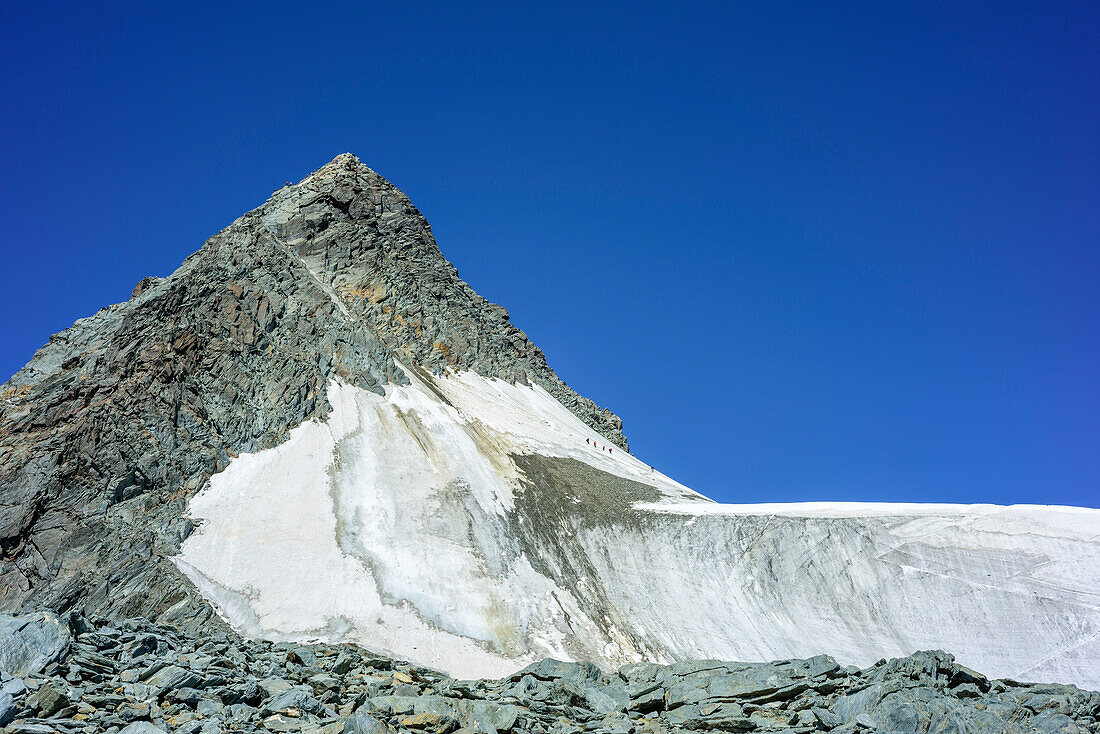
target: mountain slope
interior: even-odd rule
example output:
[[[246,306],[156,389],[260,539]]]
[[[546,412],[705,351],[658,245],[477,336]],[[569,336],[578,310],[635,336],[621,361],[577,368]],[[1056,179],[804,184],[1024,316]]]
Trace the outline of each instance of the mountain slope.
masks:
[[[502,309],[476,295],[438,251],[427,223],[404,195],[349,154],[289,186],[209,241],[168,278],[143,281],[130,301],[104,310],[56,336],[0,392],[0,606],[36,604],[111,616],[141,615],[190,628],[224,621],[248,635],[280,639],[346,640],[463,675],[496,675],[547,655],[605,663],[714,657],[756,660],[828,653],[856,665],[925,648],[947,648],[963,663],[993,675],[1100,686],[1100,512],[1074,508],[890,505],[721,506],[703,498],[629,455],[618,418],[567,388]]]
[[[106,308],[54,337],[0,391],[0,603],[6,609],[33,602],[60,609],[81,604],[90,613],[155,616],[166,613],[175,621],[207,619],[210,611],[166,559],[193,526],[184,516],[187,498],[238,454],[278,445],[304,420],[327,415],[326,387],[334,378],[380,394],[383,384],[408,382],[394,356],[429,369],[447,365],[501,378],[539,383],[613,444],[626,447],[620,419],[564,386],[523,333],[508,322],[506,311],[475,294],[439,252],[426,221],[403,194],[352,156],[342,155],[298,184],[277,190],[267,202],[214,236],[167,279],[143,279],[128,302]]]

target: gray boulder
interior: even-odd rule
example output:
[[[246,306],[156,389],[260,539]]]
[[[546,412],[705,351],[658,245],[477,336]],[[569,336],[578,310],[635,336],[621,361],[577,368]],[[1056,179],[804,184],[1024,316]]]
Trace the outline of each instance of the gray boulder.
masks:
[[[4,692],[0,692],[0,726],[4,726],[14,719],[18,709],[11,694]]]
[[[46,683],[27,699],[27,705],[37,712],[38,716],[45,718],[51,716],[70,705],[70,701],[65,694],[60,691],[55,683]]]
[[[303,688],[292,688],[277,695],[264,704],[261,710],[261,715],[267,715],[286,712],[291,709],[303,711],[317,715],[323,711],[323,707],[310,690]]]
[[[174,665],[170,665],[158,671],[144,682],[159,692],[163,692],[180,688],[196,688],[202,681],[202,677],[192,671]]]
[[[282,678],[273,677],[259,680],[256,684],[263,696],[268,697],[273,697],[283,693],[293,688],[293,684],[289,681]]]
[[[463,714],[463,726],[478,731],[498,731],[505,732],[510,731],[514,728],[521,709],[514,705],[505,705],[484,701],[473,701]]]
[[[168,734],[165,730],[156,726],[150,722],[144,721],[139,721],[129,724],[117,734]]]
[[[51,612],[39,612],[21,616],[0,614],[0,669],[15,677],[21,677],[40,672],[52,663],[60,660],[69,649],[71,638],[68,627],[57,615]]]
[[[389,725],[366,713],[356,713],[346,719],[344,723],[343,734],[392,734],[393,730]]]
[[[601,682],[602,674],[598,667],[588,662],[579,663],[567,662],[548,658],[531,664],[509,677],[514,680],[520,680],[525,674],[541,680],[549,680],[562,679],[582,685]]]

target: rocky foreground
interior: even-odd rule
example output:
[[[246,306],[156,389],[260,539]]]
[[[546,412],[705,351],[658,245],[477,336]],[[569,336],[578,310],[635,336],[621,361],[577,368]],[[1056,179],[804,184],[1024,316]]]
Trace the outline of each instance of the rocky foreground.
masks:
[[[604,732],[608,734],[659,734],[681,730],[741,732],[1100,732],[1100,694],[1070,686],[993,680],[957,664],[949,654],[933,650],[878,663],[866,669],[842,666],[828,656],[757,664],[704,660],[665,665],[642,663],[623,666],[609,675],[591,664],[543,660],[501,680],[456,680],[443,673],[382,656],[348,645],[307,645],[245,640],[219,631],[196,638],[140,619],[110,622],[42,613],[0,617],[0,721],[4,734],[86,733],[315,732],[326,734],[495,734]]]

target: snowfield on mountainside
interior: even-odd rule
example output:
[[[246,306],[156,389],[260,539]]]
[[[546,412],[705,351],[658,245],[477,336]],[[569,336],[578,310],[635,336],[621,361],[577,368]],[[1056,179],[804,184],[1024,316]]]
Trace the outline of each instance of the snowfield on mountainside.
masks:
[[[608,667],[649,658],[664,662],[688,658],[763,660],[830,654],[846,664],[862,665],[923,649],[951,649],[960,662],[995,676],[1100,685],[1100,511],[1068,507],[833,503],[721,505],[705,499],[620,450],[607,451],[604,440],[539,387],[509,384],[467,372],[433,374],[409,370],[410,386],[387,388],[385,397],[341,384],[330,384],[331,419],[304,424],[281,446],[237,459],[190,503],[200,527],[184,544],[178,564],[233,626],[251,635],[283,639],[348,640],[466,677],[503,676],[539,658],[592,659]],[[585,496],[568,474],[526,477],[517,456],[576,462],[626,482],[624,497]],[[532,533],[515,528],[539,525],[546,508],[516,500],[534,492],[555,496],[554,522]]]

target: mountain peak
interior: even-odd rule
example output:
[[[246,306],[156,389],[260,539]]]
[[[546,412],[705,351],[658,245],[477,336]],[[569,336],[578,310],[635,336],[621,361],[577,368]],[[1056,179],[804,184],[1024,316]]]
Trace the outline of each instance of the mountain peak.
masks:
[[[399,189],[346,153],[294,185],[289,185],[212,237],[168,278],[143,280],[128,301],[106,308],[56,335],[0,391],[0,609],[40,607],[122,619],[140,615],[194,632],[223,620],[242,634],[265,638],[346,640],[461,673],[509,672],[539,657],[594,659],[608,666],[645,660],[794,658],[826,652],[861,664],[916,649],[952,649],[968,665],[1002,675],[1095,682],[1097,511],[1059,508],[872,505],[719,506],[629,455],[618,418],[566,387],[504,309],[479,297],[442,255],[423,216]]]
[[[0,552],[6,559],[37,553],[31,540],[62,506],[66,530],[50,540],[56,557],[89,542],[77,564],[49,574],[7,565],[0,575],[0,606],[12,608],[28,602],[54,606],[68,594],[100,612],[160,614],[180,604],[174,615],[194,620],[210,613],[165,560],[190,530],[182,511],[187,498],[239,454],[265,449],[285,441],[294,427],[330,414],[326,388],[335,381],[383,395],[388,386],[408,384],[410,370],[475,372],[486,378],[539,385],[611,445],[626,449],[619,419],[562,383],[524,333],[509,322],[505,311],[477,294],[442,255],[423,216],[402,192],[350,154],[342,154],[298,183],[284,187],[210,239],[167,278],[142,280],[129,300],[104,309],[56,335],[0,391]],[[132,530],[118,531],[119,516],[104,509],[154,495],[163,498],[142,509],[145,520],[164,532],[137,542]],[[131,577],[131,592],[89,599],[88,590],[112,577]],[[156,561],[140,560],[151,544]]]
[[[252,247],[252,241],[269,242],[299,263],[346,317],[368,327],[397,359],[424,367],[475,371],[483,376],[539,384],[614,445],[628,449],[619,418],[569,389],[550,368],[542,351],[509,319],[507,311],[476,293],[439,250],[427,220],[402,191],[347,152],[296,184],[279,190],[263,205],[238,221],[247,229],[246,237],[234,236],[233,241]]]

